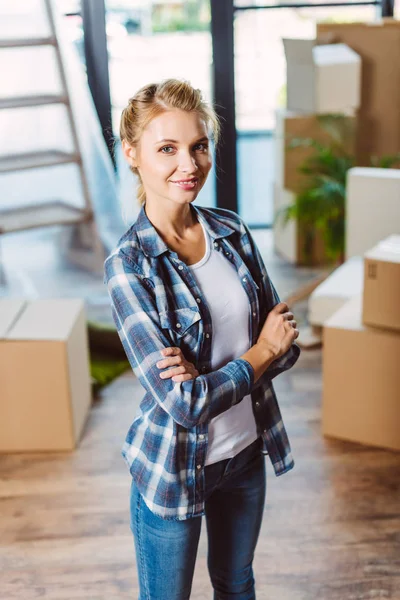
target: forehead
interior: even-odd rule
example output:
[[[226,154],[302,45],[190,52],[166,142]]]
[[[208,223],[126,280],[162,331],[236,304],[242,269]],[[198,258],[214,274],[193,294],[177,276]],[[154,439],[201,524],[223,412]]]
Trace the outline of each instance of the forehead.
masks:
[[[176,109],[177,110],[166,111],[152,119],[144,130],[142,136],[149,141],[156,142],[163,139],[172,139],[182,143],[189,143],[208,134],[206,124],[203,117],[194,111],[189,112]]]

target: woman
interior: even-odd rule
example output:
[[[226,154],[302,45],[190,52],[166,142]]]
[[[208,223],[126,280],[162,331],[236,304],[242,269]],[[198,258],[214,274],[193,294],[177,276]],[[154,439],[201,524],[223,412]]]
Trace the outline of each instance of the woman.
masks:
[[[216,114],[188,82],[171,79],[139,89],[122,113],[120,131],[123,154],[139,181],[138,198],[141,207],[137,220],[122,237],[104,264],[113,317],[121,340],[133,370],[146,391],[137,414],[127,434],[122,453],[132,476],[130,496],[130,524],[134,539],[141,600],[178,600],[189,599],[203,514],[206,518],[208,541],[208,567],[215,598],[248,600],[256,598],[252,562],[262,520],[266,486],[264,454],[269,454],[277,476],[293,468],[294,462],[272,383],[273,377],[294,365],[299,355],[296,322],[285,303],[280,302],[248,227],[234,211],[193,205],[211,170],[210,138],[218,142],[219,124]]]

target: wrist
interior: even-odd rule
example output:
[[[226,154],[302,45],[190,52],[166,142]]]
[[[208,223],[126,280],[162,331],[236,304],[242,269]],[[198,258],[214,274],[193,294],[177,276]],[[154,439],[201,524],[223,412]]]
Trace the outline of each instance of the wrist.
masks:
[[[276,350],[273,347],[265,338],[261,338],[256,344],[259,348],[262,353],[265,360],[265,361],[270,363],[272,362],[277,358],[278,354]]]

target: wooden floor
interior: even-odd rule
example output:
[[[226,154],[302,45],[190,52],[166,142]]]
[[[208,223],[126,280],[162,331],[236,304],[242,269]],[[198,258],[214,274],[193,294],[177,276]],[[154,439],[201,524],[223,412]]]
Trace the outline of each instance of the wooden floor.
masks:
[[[254,562],[257,600],[361,600],[381,598],[400,600],[400,454],[348,442],[326,439],[321,435],[321,350],[303,351],[296,367],[276,379],[276,390],[296,462],[295,469],[277,478],[267,455],[267,494],[264,519]],[[0,457],[0,600],[32,600],[38,598],[49,600],[107,600],[138,599],[137,578],[133,540],[129,527],[129,497],[130,475],[119,451],[144,391],[131,373],[127,373],[111,385],[94,401],[79,448],[71,454],[17,454]],[[206,566],[207,550],[206,529],[203,523],[191,599],[212,600],[212,591]],[[287,289],[298,274],[305,280],[304,272],[282,267],[278,290]]]

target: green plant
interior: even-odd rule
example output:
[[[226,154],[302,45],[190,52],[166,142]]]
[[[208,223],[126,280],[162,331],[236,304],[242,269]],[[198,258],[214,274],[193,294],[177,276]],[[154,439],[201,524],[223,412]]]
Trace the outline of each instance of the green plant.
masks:
[[[120,375],[130,369],[130,364],[127,358],[116,329],[114,325],[105,323],[97,322],[87,319],[87,327],[90,362],[90,370],[92,389],[94,395]]]
[[[296,194],[295,202],[277,211],[275,221],[282,217],[284,226],[291,218],[302,224],[305,240],[303,251],[306,261],[310,260],[315,237],[316,229],[321,231],[325,247],[326,256],[329,262],[342,263],[344,259],[346,186],[347,172],[350,168],[356,165],[356,158],[352,153],[348,152],[349,142],[354,135],[354,121],[347,118],[341,114],[327,114],[316,116],[321,127],[327,134],[327,141],[322,142],[313,138],[292,138],[288,144],[288,149],[299,148],[307,148],[312,151],[297,169],[306,176],[306,181],[301,190]],[[374,156],[370,157],[370,165],[374,167],[389,168],[400,163],[400,153],[380,157]]]
[[[94,394],[100,391],[105,386],[112,382],[115,378],[130,369],[130,363],[126,360],[117,360],[113,358],[105,356],[101,357],[91,355],[90,360],[90,370],[92,389]]]

